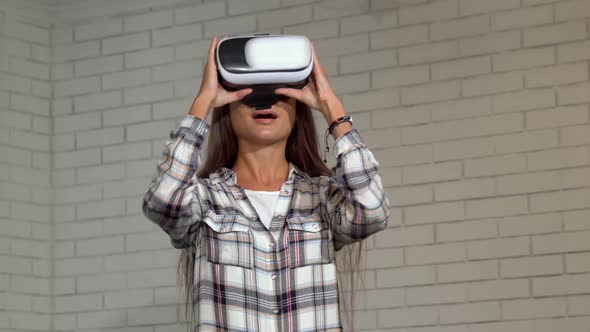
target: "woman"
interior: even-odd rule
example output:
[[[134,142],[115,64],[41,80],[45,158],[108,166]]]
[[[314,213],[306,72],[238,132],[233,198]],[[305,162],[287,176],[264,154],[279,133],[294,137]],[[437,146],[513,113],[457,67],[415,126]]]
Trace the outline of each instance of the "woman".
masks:
[[[240,102],[252,89],[228,92],[218,83],[214,52],[218,40],[214,36],[198,94],[180,126],[171,132],[158,165],[157,173],[143,199],[143,213],[170,235],[172,246],[184,249],[179,261],[179,275],[183,280],[187,306],[191,302],[195,329],[199,331],[342,331],[339,291],[343,292],[336,264],[336,253],[349,244],[360,244],[362,239],[386,228],[389,215],[389,203],[384,194],[376,160],[350,122],[340,122],[332,131],[337,164],[331,171],[320,158],[311,108],[319,110],[329,124],[346,113],[335,94],[316,55],[309,84],[301,90],[282,88],[274,91],[282,97],[270,110],[256,110]],[[200,150],[208,136],[207,161],[201,166]],[[258,119],[258,113],[270,113],[274,119]],[[214,109],[210,126],[206,121],[210,107]]]

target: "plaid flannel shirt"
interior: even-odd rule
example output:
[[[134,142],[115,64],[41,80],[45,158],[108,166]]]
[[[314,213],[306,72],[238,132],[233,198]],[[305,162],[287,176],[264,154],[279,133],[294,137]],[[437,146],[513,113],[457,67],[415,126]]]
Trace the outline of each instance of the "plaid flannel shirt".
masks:
[[[386,228],[389,216],[389,202],[384,193],[378,169],[378,163],[355,129],[339,137],[334,143],[337,164],[332,170],[333,176],[310,177],[290,162],[288,179],[281,187],[277,204],[269,229],[264,226],[242,188],[237,185],[236,176],[232,169],[223,167],[204,178],[197,178],[195,174],[201,163],[200,150],[210,128],[208,123],[188,113],[178,127],[171,131],[157,168],[157,172],[143,199],[143,214],[170,235],[172,247],[183,248],[194,245],[198,227],[204,227],[201,255],[195,255],[195,290],[194,294],[196,322],[195,331],[343,331],[340,317],[335,252],[344,246],[363,239]]]

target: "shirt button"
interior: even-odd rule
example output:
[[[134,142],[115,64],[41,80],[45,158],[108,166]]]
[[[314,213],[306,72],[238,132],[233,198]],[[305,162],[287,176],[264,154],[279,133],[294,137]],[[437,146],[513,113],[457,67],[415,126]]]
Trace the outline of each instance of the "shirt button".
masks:
[[[275,313],[279,313],[279,309],[275,309],[274,308],[273,313],[277,314]]]
[[[279,219],[279,220],[283,218],[283,215],[277,215],[277,219]]]
[[[312,227],[312,229],[317,230],[319,227],[319,225],[317,224],[313,224]]]
[[[268,244],[269,247],[274,247],[274,243],[270,242]]]
[[[289,194],[289,190],[285,189],[284,191],[283,189],[283,194],[285,194],[285,195]]]
[[[271,280],[272,278],[273,280],[276,279],[276,274],[272,274],[271,276]]]

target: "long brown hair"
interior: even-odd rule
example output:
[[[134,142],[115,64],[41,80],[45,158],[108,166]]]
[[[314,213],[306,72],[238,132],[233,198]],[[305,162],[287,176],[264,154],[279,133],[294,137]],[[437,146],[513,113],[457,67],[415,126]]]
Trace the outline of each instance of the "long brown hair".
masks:
[[[296,119],[292,130],[288,138],[285,154],[287,160],[293,162],[298,168],[312,177],[323,176],[330,176],[332,172],[323,161],[320,156],[317,132],[311,110],[307,105],[296,101]],[[206,178],[211,173],[222,167],[232,168],[237,157],[238,149],[238,142],[231,123],[229,113],[229,104],[218,108],[214,108],[208,137],[207,154],[205,162],[199,169],[197,173],[197,178]],[[363,247],[363,241],[358,241],[337,251],[337,264],[340,303],[339,310],[344,313],[354,331],[354,313],[355,293],[360,274],[360,258]],[[182,249],[179,259],[177,281],[183,291],[183,295],[185,299],[185,317],[188,317],[189,304],[191,308],[191,326],[194,326],[195,301],[196,293],[194,289],[195,263],[197,252],[201,246],[201,235],[199,226],[195,244],[191,247]],[[344,299],[350,295],[350,307]]]

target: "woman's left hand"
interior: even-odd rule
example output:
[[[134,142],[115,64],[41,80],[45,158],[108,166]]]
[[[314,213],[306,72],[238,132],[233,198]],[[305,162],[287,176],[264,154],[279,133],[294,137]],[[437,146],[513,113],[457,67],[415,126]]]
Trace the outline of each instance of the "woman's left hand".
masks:
[[[344,112],[342,104],[336,95],[328,79],[327,73],[324,67],[320,63],[316,53],[312,42],[313,62],[312,74],[309,79],[308,83],[303,89],[285,88],[279,88],[274,90],[275,93],[291,97],[321,112],[329,123],[331,122],[334,113],[340,114]]]

